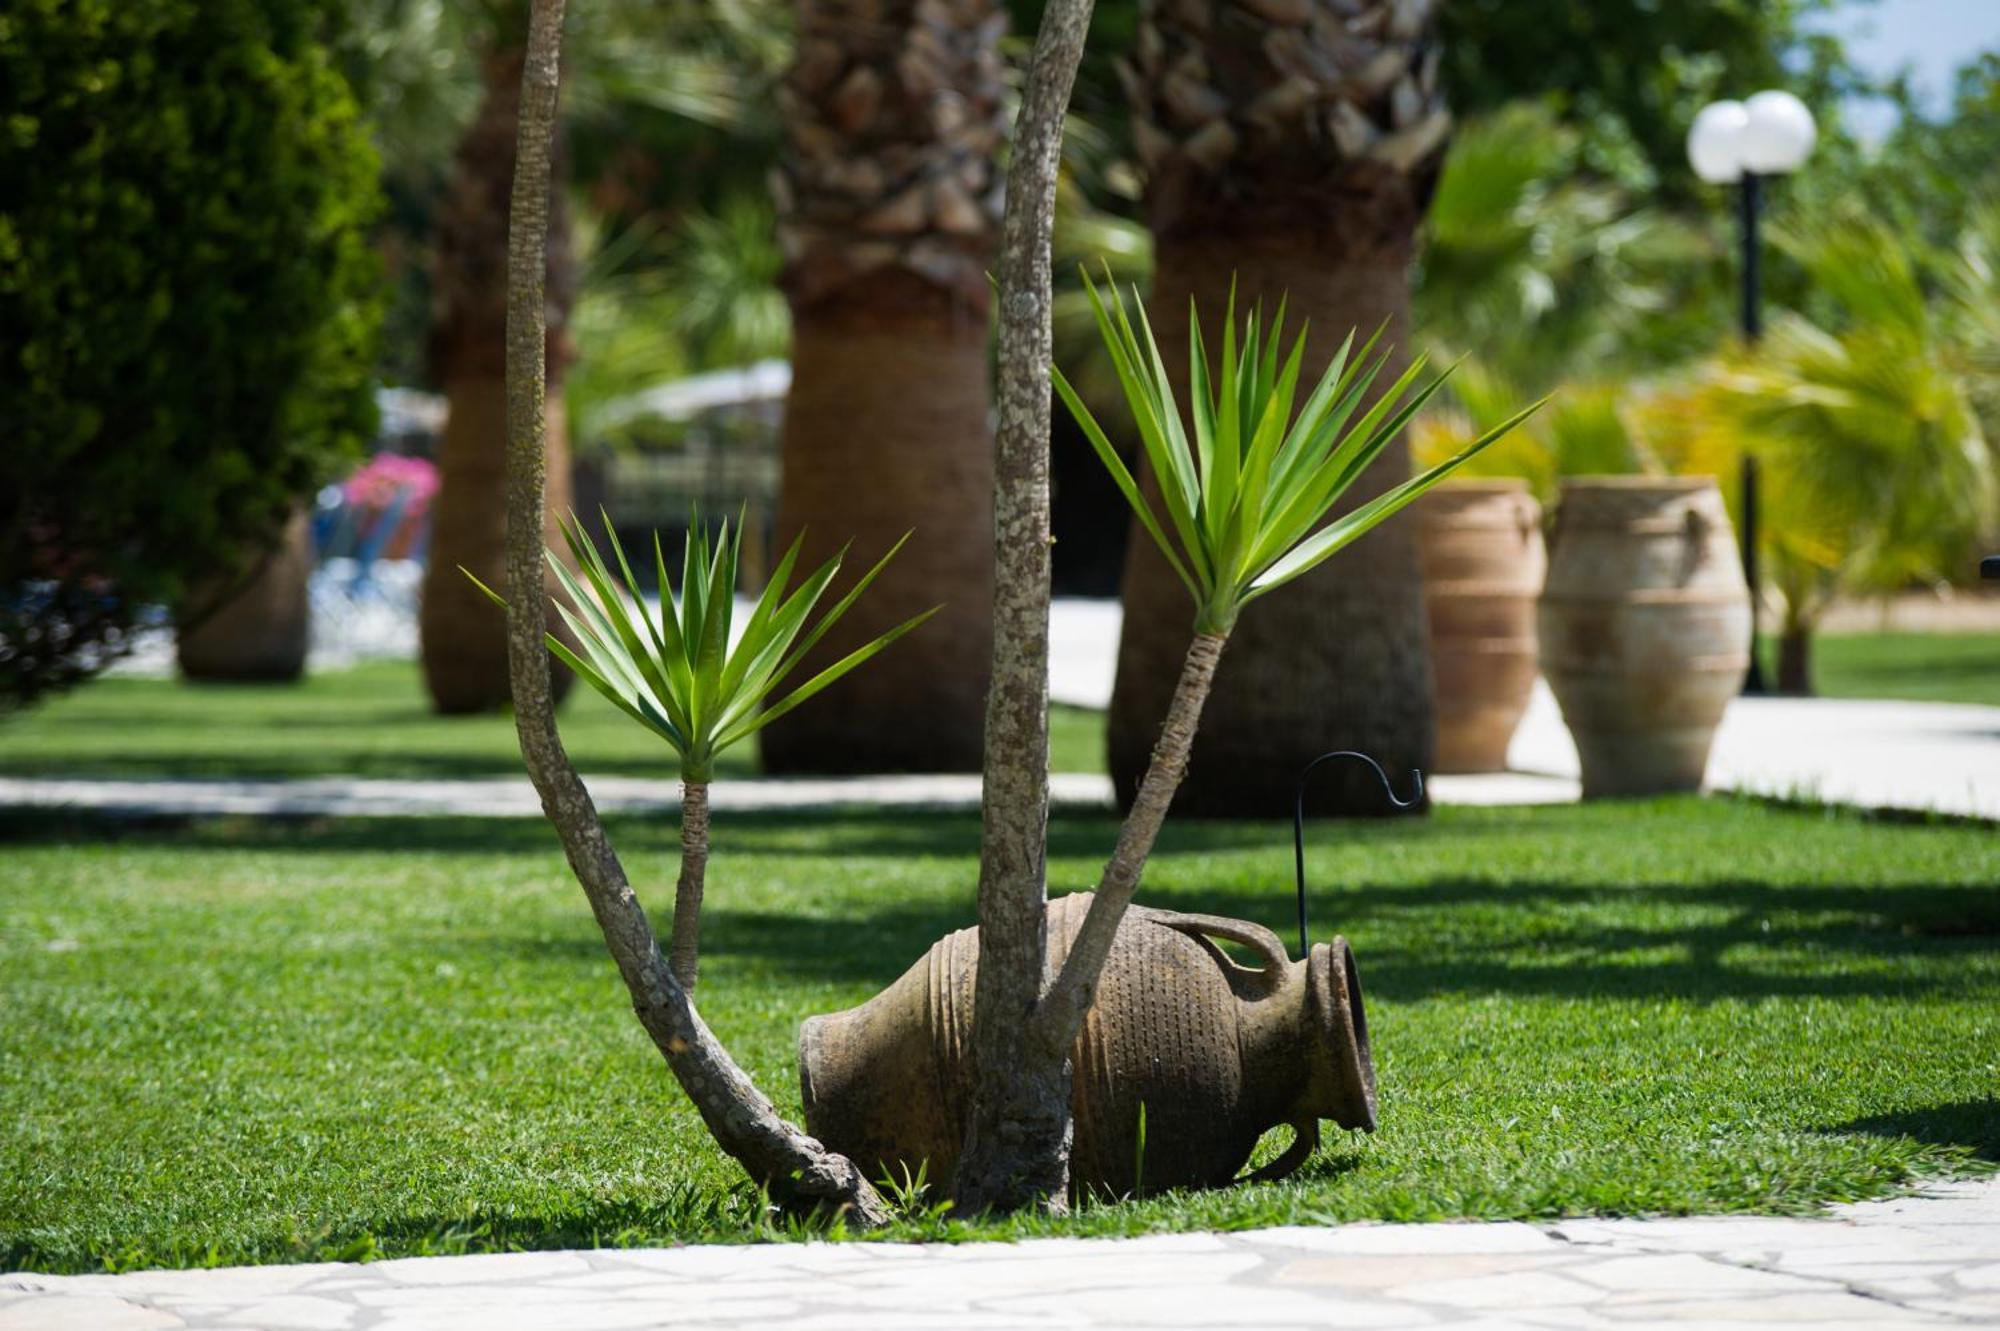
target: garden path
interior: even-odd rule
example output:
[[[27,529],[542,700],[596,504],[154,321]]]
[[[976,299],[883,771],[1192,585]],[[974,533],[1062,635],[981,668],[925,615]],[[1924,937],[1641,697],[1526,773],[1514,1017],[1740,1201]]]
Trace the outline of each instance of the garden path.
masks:
[[[2000,708],[1936,703],[1758,698],[1734,701],[1718,734],[1707,777],[1711,788],[1759,795],[2000,819]],[[0,777],[0,808],[73,808],[167,815],[537,816],[540,807],[525,778],[403,779],[336,777],[282,780],[190,780]],[[864,806],[964,811],[977,809],[981,784],[975,774],[814,779],[722,778],[712,788],[716,811],[796,810]],[[1510,750],[1514,772],[1434,778],[1432,796],[1442,804],[1557,804],[1578,799],[1577,756],[1552,696],[1540,685]],[[603,776],[588,783],[604,809],[620,812],[658,812],[677,808],[677,787],[668,780]],[[1109,809],[1113,797],[1108,777],[1060,772],[1052,778],[1052,801],[1058,809]]]
[[[1742,1217],[1287,1228],[1114,1240],[1062,1239],[971,1245],[803,1244],[526,1253],[92,1276],[0,1275],[0,1331],[204,1331],[251,1326],[280,1331],[540,1331],[787,1326],[791,1331],[1058,1328],[1459,1328],[1577,1331],[1642,1326],[1758,1327],[1779,1324],[1865,1328],[2000,1325],[2000,1180],[1933,1185],[1921,1196],[1845,1206],[1820,1219]]]

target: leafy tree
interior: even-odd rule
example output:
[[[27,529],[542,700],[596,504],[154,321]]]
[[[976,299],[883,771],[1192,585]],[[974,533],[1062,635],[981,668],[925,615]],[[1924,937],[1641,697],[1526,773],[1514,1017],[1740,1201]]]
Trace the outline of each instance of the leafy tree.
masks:
[[[96,671],[122,650],[145,607],[162,602],[198,619],[187,592],[275,538],[287,509],[353,453],[374,427],[368,375],[378,323],[377,264],[365,237],[381,197],[356,102],[325,41],[332,6],[312,0],[17,0],[0,21],[0,411],[9,436],[0,454],[0,708],[17,706]]]
[[[1797,81],[1787,59],[1805,55],[1815,106],[1830,105],[1856,82],[1833,37],[1805,33],[1800,20],[1829,7],[1829,0],[1706,0],[1662,3],[1658,0],[1451,0],[1439,6],[1444,79],[1452,104],[1462,115],[1490,111],[1514,99],[1552,95],[1560,100],[1565,118],[1586,132],[1588,164],[1595,174],[1643,187],[1659,182],[1673,196],[1686,197],[1694,184],[1684,153],[1685,134],[1693,113],[1709,99]]]

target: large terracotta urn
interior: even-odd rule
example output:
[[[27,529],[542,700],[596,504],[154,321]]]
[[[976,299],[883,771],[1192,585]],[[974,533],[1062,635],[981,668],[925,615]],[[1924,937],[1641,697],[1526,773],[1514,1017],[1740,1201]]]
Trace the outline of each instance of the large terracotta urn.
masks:
[[[1702,782],[1714,733],[1730,700],[1739,692],[1748,663],[1751,610],[1725,507],[1713,478],[1600,477],[1565,480],[1554,526],[1549,571],[1538,617],[1543,668],[1579,751],[1585,798],[1696,790]]]
[[[1444,773],[1498,772],[1506,769],[1509,742],[1527,706],[1538,671],[1536,604],[1547,568],[1539,507],[1524,481],[1509,479],[1450,480],[1427,493],[1414,505],[1430,634],[1437,736],[1434,770]]]
[[[298,680],[305,671],[311,636],[309,580],[315,562],[309,517],[302,507],[293,511],[273,549],[260,555],[249,573],[196,588],[188,600],[198,608],[195,623],[177,632],[176,657],[181,674],[189,680],[207,682],[288,682]],[[216,605],[215,596],[228,598]]]
[[[1308,960],[1291,962],[1276,934],[1250,922],[1132,907],[1123,919],[1074,1050],[1072,1188],[1116,1194],[1236,1181],[1261,1136],[1273,1126],[1292,1125],[1294,1140],[1255,1178],[1281,1178],[1305,1162],[1317,1144],[1319,1119],[1371,1131],[1376,1121],[1375,1085],[1360,983],[1345,939],[1315,946]],[[890,987],[860,1007],[807,1020],[800,1036],[800,1072],[807,1127],[823,1143],[853,1159],[871,1177],[927,1167],[930,1180],[948,1186],[963,1139],[971,1086],[971,1031],[978,951],[978,931],[969,928],[944,937]],[[1058,898],[1047,907],[1051,965],[1059,967],[1092,899],[1086,892]],[[1239,965],[1219,942],[1236,942],[1256,955],[1258,966]]]

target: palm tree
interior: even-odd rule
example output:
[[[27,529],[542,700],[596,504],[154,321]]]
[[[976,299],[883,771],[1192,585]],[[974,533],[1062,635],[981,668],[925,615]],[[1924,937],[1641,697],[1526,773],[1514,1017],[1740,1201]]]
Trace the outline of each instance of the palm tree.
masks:
[[[505,631],[484,599],[459,571],[462,567],[490,585],[499,584],[504,556],[505,320],[507,230],[526,32],[496,7],[481,68],[483,93],[478,110],[454,152],[450,184],[438,217],[430,359],[450,405],[438,456],[441,483],[433,508],[433,536],[421,601],[420,642],[425,679],[436,710],[452,714],[491,711],[509,700]],[[566,329],[576,290],[566,195],[565,157],[557,140],[548,265],[547,385],[549,478],[544,540],[557,540],[557,517],[570,507],[571,484],[561,380],[570,354]],[[557,674],[558,695],[567,686],[568,674]]]
[[[1642,371],[1706,355],[1733,293],[1722,280],[1715,232],[1635,202],[1621,187],[1590,172],[1581,135],[1544,102],[1517,102],[1464,122],[1457,127],[1428,216],[1413,301],[1420,343],[1435,355],[1475,353],[1480,365],[1539,395],[1572,378],[1580,366],[1614,384]]]
[[[1003,12],[993,0],[800,0],[797,53],[780,94],[787,143],[778,199],[794,330],[793,377],[781,442],[783,478],[777,525],[780,543],[804,533],[808,558],[822,559],[839,533],[870,549],[914,528],[909,554],[808,664],[822,663],[928,606],[945,602],[938,624],[849,687],[840,705],[786,718],[762,736],[765,765],[777,771],[977,770],[990,651],[992,446],[987,346],[988,281],[997,239]]]
[[[1765,528],[1769,566],[1784,603],[1780,625],[1778,687],[1783,693],[1811,693],[1810,641],[1820,615],[1837,595],[1893,591],[1918,582],[1941,584],[1969,565],[1972,549],[2000,525],[2000,466],[1980,418],[1978,365],[1991,352],[1980,343],[1981,248],[1976,230],[1950,263],[1943,296],[1930,296],[1904,237],[1877,218],[1849,215],[1778,233],[1779,245],[1804,268],[1813,289],[1829,297],[1831,330],[1796,314],[1783,317],[1759,346],[1742,350],[1720,367],[1707,400],[1713,421],[1736,446],[1756,452],[1768,472]]]
[[[1191,297],[1204,309],[1224,309],[1233,283],[1240,300],[1273,306],[1288,291],[1291,313],[1310,320],[1309,370],[1325,365],[1347,329],[1387,324],[1384,342],[1406,348],[1410,341],[1409,265],[1452,123],[1437,82],[1439,52],[1429,0],[1148,0],[1126,83],[1135,108],[1134,140],[1150,174],[1147,203],[1157,253],[1153,303],[1178,397],[1187,401],[1185,312]],[[1427,644],[1413,527],[1396,523],[1370,535],[1283,600],[1258,605],[1243,617],[1203,715],[1193,765],[1175,807],[1200,815],[1270,815],[1287,806],[1296,774],[1311,757],[1333,746],[1367,749],[1394,770],[1428,765],[1433,741]],[[1124,803],[1135,797],[1154,737],[1153,726],[1171,700],[1186,632],[1184,592],[1150,539],[1135,529],[1124,583],[1125,623],[1108,734],[1112,772]],[[1381,792],[1343,774],[1315,789],[1320,811],[1376,812]],[[1362,504],[1409,475],[1407,444],[1397,440],[1345,501]]]
[[[452,407],[439,455],[441,477],[421,617],[422,663],[435,706],[446,713],[491,710],[509,698],[504,639],[482,600],[457,570],[462,565],[490,584],[499,577],[504,531],[502,494],[504,282],[508,206],[528,7],[522,0],[479,0],[461,5],[411,5],[402,0],[376,0],[389,26],[400,24],[423,49],[450,53],[466,45],[479,52],[480,103],[453,154],[450,178],[438,212],[429,357]],[[663,115],[677,123],[738,130],[757,118],[757,101],[748,89],[772,58],[768,16],[757,2],[715,10],[703,3],[662,12],[651,0],[611,0],[585,7],[575,18],[573,119],[582,127],[610,124],[624,130],[635,116]],[[580,286],[567,204],[569,160],[559,131],[555,151],[548,280],[549,479],[544,540],[556,540],[556,517],[569,508],[571,485],[563,381],[572,356],[571,321]],[[407,72],[406,107],[392,108],[389,130],[406,134],[417,113],[447,105],[453,70],[448,62]]]

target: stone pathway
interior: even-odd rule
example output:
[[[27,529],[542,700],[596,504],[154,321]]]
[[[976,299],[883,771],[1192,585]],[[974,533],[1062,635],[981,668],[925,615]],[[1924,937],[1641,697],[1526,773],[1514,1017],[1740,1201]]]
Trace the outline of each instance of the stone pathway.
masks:
[[[254,815],[539,817],[541,812],[536,794],[525,777],[465,779],[393,779],[340,777],[264,780],[187,780],[0,777],[0,807],[88,810],[177,816]],[[723,778],[711,785],[711,809],[727,812],[873,807],[934,811],[978,810],[982,783],[976,773],[825,778]],[[603,812],[658,813],[679,810],[678,784],[671,780],[630,777],[589,776],[588,787]],[[1112,799],[1109,778],[1086,774],[1054,774],[1050,799],[1057,808],[1109,809]]]
[[[991,1331],[1105,1328],[1461,1328],[1566,1331],[1654,1326],[1958,1327],[2000,1324],[2000,1181],[1936,1185],[1925,1196],[1847,1206],[1824,1219],[1724,1218],[1264,1229],[1233,1234],[962,1245],[822,1244],[536,1253],[75,1277],[0,1275],[0,1331],[134,1331],[255,1327],[273,1331],[614,1331],[630,1328],[788,1327],[789,1331]]]

